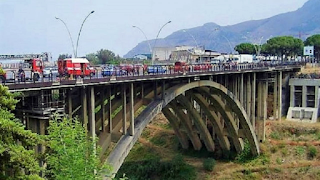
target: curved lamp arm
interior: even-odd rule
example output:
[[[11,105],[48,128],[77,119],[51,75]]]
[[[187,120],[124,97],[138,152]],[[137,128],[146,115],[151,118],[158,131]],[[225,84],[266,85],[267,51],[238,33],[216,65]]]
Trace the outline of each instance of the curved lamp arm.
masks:
[[[80,28],[77,40],[76,48],[75,53],[75,57],[77,57],[77,52],[79,39],[82,28],[86,20],[90,15],[94,13],[94,11],[91,11],[86,17],[82,23],[81,28]]]

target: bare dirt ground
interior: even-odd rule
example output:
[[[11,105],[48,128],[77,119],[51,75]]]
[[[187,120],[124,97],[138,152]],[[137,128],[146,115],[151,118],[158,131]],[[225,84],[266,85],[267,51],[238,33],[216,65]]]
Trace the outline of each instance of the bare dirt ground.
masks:
[[[319,65],[317,65],[307,64],[306,66],[302,67],[301,71],[300,73],[304,74],[319,73],[320,73],[320,69]]]

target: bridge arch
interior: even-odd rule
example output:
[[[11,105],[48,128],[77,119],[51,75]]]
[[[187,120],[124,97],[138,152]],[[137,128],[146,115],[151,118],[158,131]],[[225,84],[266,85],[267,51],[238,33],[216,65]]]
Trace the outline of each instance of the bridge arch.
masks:
[[[257,139],[252,126],[243,107],[234,95],[224,86],[215,82],[206,80],[198,81],[185,84],[176,85],[168,89],[164,92],[164,99],[154,100],[143,110],[135,120],[134,135],[130,137],[129,132],[121,138],[108,157],[106,161],[113,166],[113,173],[117,172],[126,157],[129,153],[133,146],[140,136],[143,130],[153,118],[163,110],[164,110],[164,114],[168,114],[170,110],[166,107],[169,103],[177,101],[181,102],[188,111],[192,111],[182,94],[190,90],[194,89],[200,92],[194,96],[194,100],[199,104],[205,104],[204,98],[198,95],[202,92],[204,92],[204,96],[212,102],[219,102],[220,108],[227,105],[222,103],[217,96],[218,95],[226,101],[230,107],[235,113],[239,120],[239,123],[243,129],[242,130],[243,138],[247,139],[250,145],[252,154],[255,155],[259,155],[260,153]],[[238,152],[243,149],[243,143],[240,137],[239,129],[237,128],[233,117],[227,114],[221,116],[226,116],[225,119],[227,125],[228,131],[231,131],[232,140]],[[229,149],[229,143],[227,139],[222,136],[221,127],[217,127],[220,128],[217,135],[222,148]],[[214,150],[211,139],[204,138],[205,144],[208,150]],[[202,121],[197,121],[197,128],[204,131],[200,136],[205,136],[207,132],[203,127]],[[181,140],[182,135],[178,133],[178,138],[183,146],[188,147],[185,141]],[[221,126],[217,120],[212,124]],[[215,115],[211,112],[211,116],[216,119]],[[199,140],[195,139],[195,143],[199,144]],[[216,95],[210,95],[210,92],[214,92]],[[198,116],[196,115],[191,113],[191,116]],[[209,112],[206,112],[210,117]]]

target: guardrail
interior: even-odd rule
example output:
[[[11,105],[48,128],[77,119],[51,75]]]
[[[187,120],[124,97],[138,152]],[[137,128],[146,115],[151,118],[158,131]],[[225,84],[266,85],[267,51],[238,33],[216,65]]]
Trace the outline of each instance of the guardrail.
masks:
[[[99,71],[97,70],[95,76],[85,77],[76,76],[74,77],[65,77],[61,76],[55,77],[51,74],[48,78],[41,77],[38,82],[33,79],[26,81],[15,80],[11,82],[1,82],[5,85],[9,86],[9,89],[22,89],[34,87],[45,87],[55,85],[74,85],[79,83],[86,84],[92,83],[105,82],[117,80],[124,80],[145,79],[155,77],[167,77],[186,75],[190,75],[203,74],[215,72],[236,72],[250,70],[264,70],[272,68],[281,69],[287,67],[299,67],[304,64],[300,62],[292,62],[288,63],[287,62],[283,63],[279,63],[275,64],[263,63],[241,64],[223,63],[225,64],[197,64],[176,66],[172,65],[149,65],[148,67],[154,71],[148,71],[148,69],[141,66],[126,70],[121,70],[121,74],[117,71],[113,71],[116,73],[110,73],[110,76],[101,76],[103,69]]]

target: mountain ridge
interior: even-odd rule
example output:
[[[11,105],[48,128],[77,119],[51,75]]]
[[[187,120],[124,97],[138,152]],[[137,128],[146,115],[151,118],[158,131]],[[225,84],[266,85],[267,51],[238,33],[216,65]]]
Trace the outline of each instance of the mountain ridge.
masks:
[[[204,25],[186,29],[191,34],[192,34],[197,41],[198,45],[203,46],[208,49],[229,53],[234,50],[231,47],[244,42],[256,43],[255,44],[263,43],[268,39],[272,37],[286,35],[295,37],[305,39],[306,35],[312,35],[320,32],[320,0],[309,0],[301,7],[294,11],[279,14],[265,19],[245,21],[233,25],[221,26],[213,22],[204,23]],[[157,39],[156,47],[187,45],[195,46],[194,40],[188,35],[181,30],[177,30],[163,39]],[[146,53],[150,52],[147,41],[142,41],[125,55],[123,56],[126,58],[132,57],[137,54]],[[153,46],[155,40],[153,39],[148,41]]]

